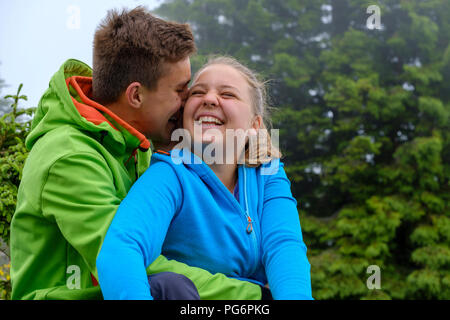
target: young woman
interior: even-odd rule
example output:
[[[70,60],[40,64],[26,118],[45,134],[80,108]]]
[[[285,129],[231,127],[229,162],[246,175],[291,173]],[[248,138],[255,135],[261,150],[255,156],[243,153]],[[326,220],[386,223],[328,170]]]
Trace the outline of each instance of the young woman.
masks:
[[[269,135],[258,138],[265,128],[264,122],[268,120],[264,86],[250,70],[232,58],[220,57],[208,62],[195,76],[184,111],[183,125],[192,139],[192,149],[174,150],[170,153],[161,152],[153,155],[150,168],[134,185],[120,206],[106,236],[97,260],[97,267],[100,285],[105,299],[152,299],[145,269],[161,254],[169,258],[216,273],[222,273],[229,277],[250,281],[263,286],[268,284],[274,299],[312,299],[309,263],[306,254],[306,247],[303,241],[296,203],[290,191],[290,183],[285,174],[278,150],[272,146]],[[223,153],[223,161],[202,161],[205,150],[213,145],[216,151],[210,154],[216,157]],[[241,132],[246,132],[257,139],[246,137],[241,149],[236,141]],[[239,165],[242,154],[244,163]]]

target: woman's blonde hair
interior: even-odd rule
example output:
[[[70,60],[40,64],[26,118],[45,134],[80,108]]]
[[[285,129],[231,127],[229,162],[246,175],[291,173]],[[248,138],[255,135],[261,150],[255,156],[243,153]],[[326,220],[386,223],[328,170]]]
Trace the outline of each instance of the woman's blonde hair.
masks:
[[[274,146],[272,142],[271,136],[267,129],[271,127],[271,123],[269,113],[269,106],[267,100],[266,82],[260,80],[258,75],[247,67],[232,57],[228,56],[211,56],[205,64],[198,70],[194,76],[194,82],[203,70],[212,65],[224,65],[229,66],[240,72],[247,82],[249,86],[252,100],[252,108],[255,115],[261,116],[262,120],[261,126],[257,133],[256,137],[252,137],[252,141],[247,144],[245,151],[245,158],[244,163],[248,166],[253,167],[257,167],[276,158],[281,158],[282,155],[278,147]]]

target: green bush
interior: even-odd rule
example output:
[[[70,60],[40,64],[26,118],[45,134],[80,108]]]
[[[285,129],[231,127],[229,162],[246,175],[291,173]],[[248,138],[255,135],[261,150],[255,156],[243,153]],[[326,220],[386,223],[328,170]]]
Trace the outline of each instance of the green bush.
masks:
[[[19,109],[19,102],[22,100],[28,100],[26,96],[20,94],[22,87],[21,83],[15,95],[8,95],[3,98],[8,101],[12,100],[9,112],[3,115],[0,119],[0,240],[3,240],[5,244],[9,244],[10,232],[10,223],[14,213],[16,205],[17,192],[21,177],[23,166],[28,153],[25,144],[25,138],[29,131],[31,123],[31,117],[35,108]],[[10,283],[9,271],[10,263],[0,267],[0,299],[5,299],[10,297],[11,284]],[[8,255],[4,251],[3,255]]]
[[[368,30],[365,24],[367,7],[374,1],[327,0],[278,1],[274,0],[191,0],[165,0],[157,10],[158,15],[177,21],[191,23],[200,54],[192,59],[193,71],[199,68],[206,55],[213,53],[233,55],[269,79],[272,104],[279,109],[273,115],[273,128],[280,128],[280,145],[294,194],[299,203],[301,224],[311,266],[313,297],[317,299],[450,299],[450,92],[447,87],[450,80],[450,23],[450,1],[390,0],[380,2],[382,30]],[[21,88],[13,98],[12,112],[0,119],[0,236],[7,240],[23,163],[27,153],[24,143],[29,124],[15,121],[21,111],[17,109]],[[368,268],[371,264],[378,266],[381,272],[381,289],[367,288]]]
[[[310,0],[292,1],[258,0],[243,1],[239,0],[166,0],[156,11],[160,16],[190,24],[195,32],[199,55],[194,59],[193,70],[197,69],[202,58],[212,53],[232,55],[268,78],[272,105],[278,109],[273,115],[273,127],[280,129],[280,144],[293,192],[299,204],[301,224],[311,266],[313,298],[321,299],[450,299],[449,248],[450,224],[450,97],[448,86],[450,79],[450,23],[450,1],[389,0],[376,3],[368,0]],[[368,7],[375,4],[380,7],[382,28],[371,30],[366,25]],[[381,289],[368,289],[366,282],[370,275],[367,271],[370,265],[378,265],[381,275]]]

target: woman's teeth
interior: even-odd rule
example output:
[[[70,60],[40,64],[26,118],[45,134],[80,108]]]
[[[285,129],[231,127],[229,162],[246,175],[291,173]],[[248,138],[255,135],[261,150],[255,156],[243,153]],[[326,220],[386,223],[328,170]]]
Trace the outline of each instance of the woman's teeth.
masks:
[[[222,121],[214,117],[204,116],[202,117],[200,117],[197,121],[196,119],[195,123],[201,125],[203,123],[209,123],[220,125],[224,124],[223,123]]]

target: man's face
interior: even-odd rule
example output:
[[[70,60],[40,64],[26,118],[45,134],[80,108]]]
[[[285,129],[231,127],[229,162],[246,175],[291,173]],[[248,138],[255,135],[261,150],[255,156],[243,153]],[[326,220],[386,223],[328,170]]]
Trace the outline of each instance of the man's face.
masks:
[[[164,145],[170,143],[171,134],[177,127],[182,114],[180,108],[187,97],[188,90],[188,86],[191,76],[190,59],[189,58],[173,63],[168,62],[163,65],[164,72],[159,80],[155,89],[151,90],[142,87],[142,107],[139,122],[139,126],[142,133],[156,145]]]

